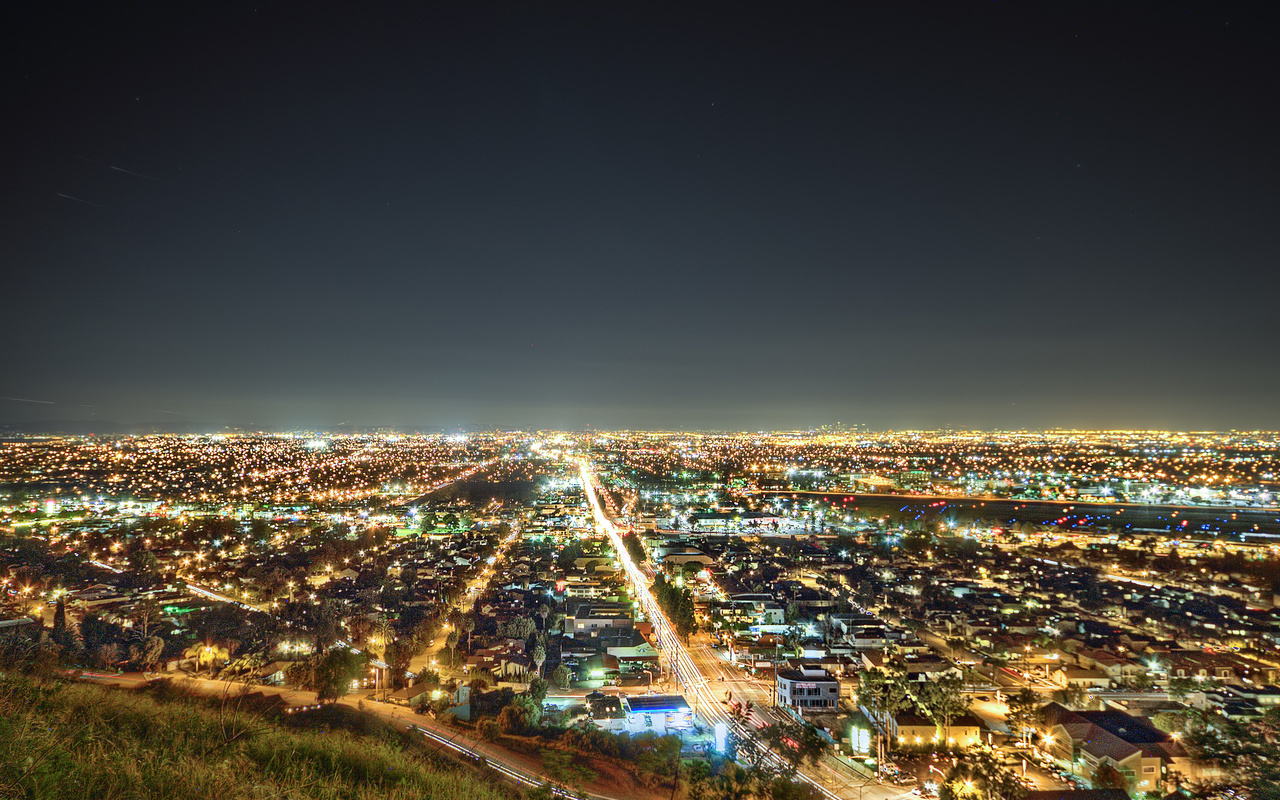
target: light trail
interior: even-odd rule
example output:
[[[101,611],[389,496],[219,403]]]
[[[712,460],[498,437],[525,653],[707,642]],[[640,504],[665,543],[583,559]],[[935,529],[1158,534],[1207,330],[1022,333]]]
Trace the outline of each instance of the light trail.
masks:
[[[688,651],[653,596],[643,574],[631,559],[616,526],[604,513],[596,493],[597,484],[586,461],[579,459],[578,464],[585,492],[596,524],[609,538],[646,616],[651,622],[662,649],[667,655],[675,678],[694,699],[695,714],[699,714],[712,723],[722,722],[738,733],[742,746],[749,746],[749,740],[742,736],[742,727],[726,713],[709,687],[711,680],[700,672]],[[842,799],[823,785],[821,777],[814,777],[803,767],[795,773],[798,778],[814,787],[828,800]],[[785,763],[779,755],[765,745],[756,743],[766,760],[775,767],[782,767]]]
[[[482,751],[478,746],[472,747],[465,741],[459,741],[456,734],[449,738],[428,727],[414,723],[414,728],[425,737],[439,745],[467,758],[481,761],[487,766],[509,780],[520,786],[539,787],[551,782],[553,796],[564,798],[588,797],[603,800],[619,800],[610,796],[584,792],[579,793],[567,790],[549,779],[528,773],[505,762],[490,752]]]

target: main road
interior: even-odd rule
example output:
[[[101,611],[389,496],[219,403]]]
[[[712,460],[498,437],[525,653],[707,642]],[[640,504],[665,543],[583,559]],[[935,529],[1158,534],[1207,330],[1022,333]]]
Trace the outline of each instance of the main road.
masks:
[[[731,717],[712,685],[712,679],[700,669],[654,598],[644,574],[632,560],[616,525],[603,511],[597,493],[598,484],[587,461],[579,460],[578,465],[587,499],[597,528],[608,536],[643,612],[652,625],[656,643],[665,654],[674,678],[693,707],[696,715],[713,726],[723,724],[730,730],[739,731],[740,727]],[[910,796],[900,789],[876,784],[872,777],[852,766],[839,756],[828,755],[815,765],[802,767],[796,776],[817,789],[826,800],[899,800]],[[778,767],[782,764],[780,756],[766,748],[764,757]]]

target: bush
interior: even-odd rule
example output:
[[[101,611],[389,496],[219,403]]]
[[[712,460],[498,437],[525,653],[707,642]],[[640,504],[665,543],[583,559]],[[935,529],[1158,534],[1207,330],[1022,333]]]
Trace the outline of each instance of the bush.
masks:
[[[514,735],[522,733],[525,727],[525,720],[524,716],[519,709],[514,706],[509,705],[500,712],[497,719],[497,723],[503,733]]]
[[[477,725],[477,731],[481,738],[487,741],[495,741],[502,735],[502,729],[498,722],[491,718],[484,718],[479,721]]]

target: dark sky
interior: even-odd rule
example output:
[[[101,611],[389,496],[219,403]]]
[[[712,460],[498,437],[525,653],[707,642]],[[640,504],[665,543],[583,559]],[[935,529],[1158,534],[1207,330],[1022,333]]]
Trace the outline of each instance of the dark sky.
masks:
[[[1257,3],[887,2],[831,5],[702,3],[695,12],[635,3],[398,4],[220,3],[25,3],[0,34],[6,56],[0,264],[4,264],[0,425],[45,420],[208,423],[284,428],[353,425],[764,429],[861,422],[873,427],[1091,427],[1280,428],[1280,275],[1276,32]]]

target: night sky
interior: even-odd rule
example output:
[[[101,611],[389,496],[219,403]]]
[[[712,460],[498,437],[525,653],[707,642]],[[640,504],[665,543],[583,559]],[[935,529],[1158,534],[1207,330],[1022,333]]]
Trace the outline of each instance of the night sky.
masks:
[[[219,3],[9,3],[0,36],[6,56],[0,227],[4,358],[0,426],[229,425],[278,429],[334,426],[756,429],[863,423],[873,428],[984,427],[1280,428],[1280,132],[1277,125],[1277,32],[1262,3],[890,2],[840,4],[699,4],[697,12],[637,3],[396,4]]]

